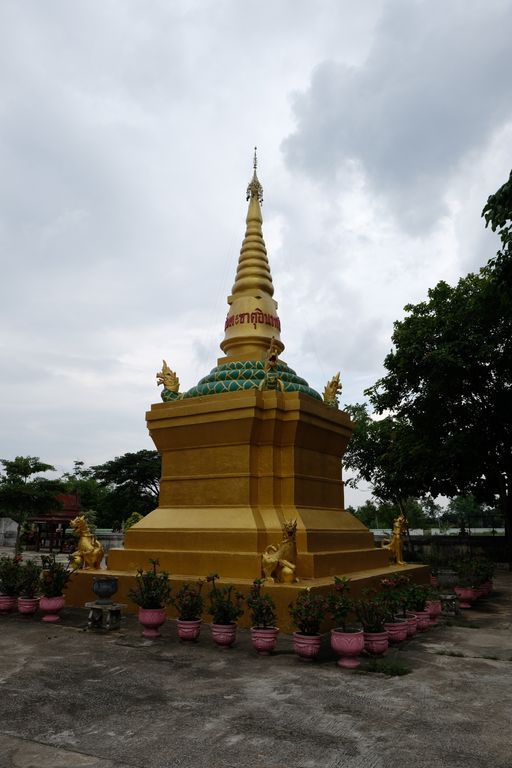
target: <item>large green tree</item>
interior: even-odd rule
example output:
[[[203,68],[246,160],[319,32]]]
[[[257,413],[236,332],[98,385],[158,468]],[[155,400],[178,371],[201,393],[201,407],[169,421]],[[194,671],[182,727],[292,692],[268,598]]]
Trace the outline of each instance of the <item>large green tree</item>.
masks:
[[[41,475],[49,471],[56,471],[53,466],[43,462],[37,457],[26,457],[17,457],[13,460],[4,459],[0,461],[4,471],[0,475],[0,515],[9,517],[18,523],[18,528],[15,549],[16,553],[20,551],[20,537],[23,524],[30,515],[43,514],[60,507],[60,505],[55,496],[64,489],[60,481],[46,478]]]
[[[393,349],[384,361],[388,373],[366,393],[378,414],[392,413],[395,420],[407,426],[414,438],[418,486],[424,492],[452,496],[472,493],[476,500],[491,505],[498,503],[504,515],[509,562],[512,566],[512,267],[511,263],[512,176],[488,201],[483,213],[487,223],[500,235],[502,247],[478,274],[469,274],[452,287],[443,281],[429,291],[427,301],[406,307],[407,317],[394,325]]]
[[[158,451],[142,450],[134,453],[128,453],[99,465],[93,466],[91,477],[100,484],[106,492],[102,500],[98,513],[97,521],[99,526],[111,526],[120,523],[128,518],[132,513],[137,512],[142,515],[146,514],[158,505],[159,485],[161,470],[161,463]]]

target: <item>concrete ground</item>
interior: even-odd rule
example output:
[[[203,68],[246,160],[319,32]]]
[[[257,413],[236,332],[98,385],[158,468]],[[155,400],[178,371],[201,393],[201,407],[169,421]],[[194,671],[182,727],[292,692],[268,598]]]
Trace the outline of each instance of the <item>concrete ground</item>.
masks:
[[[512,768],[512,645],[511,638],[512,574],[502,573],[495,579],[496,593],[459,619],[429,630],[386,657],[413,670],[409,675],[389,677],[381,673],[339,670],[326,638],[320,659],[309,664],[294,657],[290,637],[280,637],[278,650],[272,658],[260,658],[251,650],[248,631],[241,631],[235,648],[223,651],[213,646],[206,625],[197,645],[179,644],[173,622],[166,622],[161,640],[142,640],[136,619],[127,616],[119,633],[97,634],[85,629],[86,611],[64,609],[60,625],[50,625],[14,614],[0,617],[0,768],[170,768],[403,768],[432,766]]]

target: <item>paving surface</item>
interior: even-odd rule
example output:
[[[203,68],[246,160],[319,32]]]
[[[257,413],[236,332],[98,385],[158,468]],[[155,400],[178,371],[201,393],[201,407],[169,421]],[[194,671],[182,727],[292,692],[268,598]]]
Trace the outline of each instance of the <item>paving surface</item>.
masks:
[[[161,640],[142,640],[136,619],[127,616],[119,633],[97,634],[85,629],[86,611],[65,609],[59,626],[15,615],[0,617],[0,768],[56,768],[72,766],[91,768],[236,768],[423,768],[428,766],[512,768],[512,574],[502,573],[495,579],[496,594],[449,625],[432,628],[387,656],[411,668],[413,673],[401,677],[338,669],[326,638],[320,659],[310,664],[294,657],[290,637],[280,637],[277,654],[270,658],[258,658],[251,649],[248,632],[241,631],[235,648],[221,651],[212,645],[208,627],[204,626],[199,643],[190,646],[178,643],[173,622],[166,622]]]

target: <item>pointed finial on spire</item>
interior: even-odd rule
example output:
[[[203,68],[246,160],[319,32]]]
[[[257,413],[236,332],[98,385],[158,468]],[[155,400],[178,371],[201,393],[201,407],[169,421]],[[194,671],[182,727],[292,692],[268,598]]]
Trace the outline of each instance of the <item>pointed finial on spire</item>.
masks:
[[[253,176],[247,188],[246,200],[249,200],[253,198],[256,198],[260,204],[263,202],[263,189],[258,179],[257,174],[257,147],[254,147],[253,168]]]

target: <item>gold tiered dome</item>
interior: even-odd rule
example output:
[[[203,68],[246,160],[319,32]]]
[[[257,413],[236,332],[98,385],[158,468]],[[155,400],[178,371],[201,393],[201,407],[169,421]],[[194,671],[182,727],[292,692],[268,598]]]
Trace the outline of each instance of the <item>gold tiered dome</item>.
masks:
[[[184,394],[184,398],[259,388],[265,376],[265,360],[272,338],[279,354],[285,349],[280,337],[281,324],[277,312],[278,304],[273,298],[274,288],[262,230],[261,204],[263,199],[263,189],[257,175],[257,161],[255,148],[253,167],[253,175],[247,189],[248,211],[246,219],[246,232],[241,248],[236,275],[231,294],[227,299],[229,308],[225,323],[225,336],[220,346],[227,356],[218,360],[218,365],[194,387]],[[283,391],[298,391],[320,400],[320,395],[282,361],[278,361],[276,372],[282,384]],[[162,395],[163,400],[172,399],[178,396],[163,390]]]
[[[273,299],[274,289],[265,243],[263,238],[261,205],[263,198],[263,190],[257,175],[257,161],[255,148],[253,166],[253,175],[247,189],[248,211],[246,219],[246,232],[241,248],[235,280],[231,294],[228,298],[229,309],[225,324],[225,336],[220,346],[227,357],[218,362],[233,360],[263,360],[273,336],[280,353],[285,348],[280,339],[280,321],[277,313],[278,303]]]

